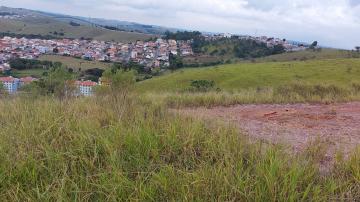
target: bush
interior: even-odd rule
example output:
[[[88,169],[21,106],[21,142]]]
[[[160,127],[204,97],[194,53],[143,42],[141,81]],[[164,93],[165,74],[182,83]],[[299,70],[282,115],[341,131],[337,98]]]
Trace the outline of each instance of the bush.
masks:
[[[191,81],[190,87],[190,91],[203,92],[207,92],[214,89],[215,85],[215,83],[214,81],[204,80],[193,80],[195,81]]]

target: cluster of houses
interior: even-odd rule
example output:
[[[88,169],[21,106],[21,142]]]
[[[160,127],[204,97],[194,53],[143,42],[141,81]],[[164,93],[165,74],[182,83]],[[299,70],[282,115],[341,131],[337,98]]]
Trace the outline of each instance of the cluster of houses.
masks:
[[[76,39],[57,39],[49,40],[35,39],[19,38],[5,37],[0,40],[0,65],[12,58],[35,59],[42,55],[49,54],[54,54],[82,58],[88,60],[120,62],[127,62],[132,61],[150,68],[163,67],[169,66],[169,55],[171,54],[184,56],[193,55],[193,51],[191,45],[191,41],[182,41],[158,39],[155,41],[140,41],[129,43],[108,42],[93,40],[93,41]]]
[[[302,44],[297,43],[285,40],[286,39],[281,39],[272,37],[262,36],[257,37],[253,36],[241,35],[235,35],[228,33],[223,33],[221,34],[206,34],[204,35],[206,40],[211,41],[217,40],[225,38],[233,38],[244,39],[253,40],[259,42],[264,43],[269,47],[273,47],[277,45],[282,45],[285,49],[288,52],[301,51],[306,50],[307,47]]]
[[[7,93],[12,94],[16,94],[20,88],[33,82],[38,80],[38,79],[31,77],[16,78],[11,76],[7,76],[9,77],[0,77],[0,83],[2,83],[2,87]],[[76,88],[75,95],[82,96],[92,96],[94,92],[94,87],[98,85],[102,85],[101,83],[97,83],[92,81],[75,81],[74,83]]]

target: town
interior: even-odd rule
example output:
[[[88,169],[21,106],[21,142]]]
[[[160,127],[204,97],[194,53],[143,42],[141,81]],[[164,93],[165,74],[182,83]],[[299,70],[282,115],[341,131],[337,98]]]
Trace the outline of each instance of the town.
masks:
[[[48,40],[19,38],[5,37],[0,40],[0,71],[5,72],[11,69],[8,61],[13,58],[32,59],[37,59],[39,56],[49,54],[81,58],[85,60],[93,60],[105,62],[112,62],[127,63],[130,61],[140,64],[148,68],[168,67],[169,65],[169,54],[184,56],[194,55],[191,46],[191,41],[181,41],[157,39],[156,41],[139,41],[132,43],[122,43],[98,41],[94,40],[90,41],[77,39],[73,40],[67,39],[60,39]],[[4,77],[0,79],[3,84],[5,90],[11,94],[15,93],[20,87],[29,82],[22,82],[24,79],[33,81],[37,78],[22,78]],[[91,95],[91,88],[97,83],[83,82],[76,82],[82,95]]]
[[[129,43],[107,42],[103,41],[74,39],[61,39],[47,40],[35,39],[19,38],[5,37],[0,40],[0,63],[3,63],[14,57],[26,59],[35,59],[44,54],[51,54],[74,57],[81,58],[87,60],[93,60],[107,62],[120,62],[120,63],[132,61],[150,68],[156,67],[169,66],[169,54],[184,56],[188,56],[193,54],[191,46],[191,41],[181,41],[157,39],[156,41],[147,41],[149,42],[140,41]]]
[[[75,39],[54,39],[50,40],[21,38],[7,37],[3,37],[0,41],[0,71],[3,72],[9,71],[11,68],[8,61],[14,58],[29,59],[36,59],[43,55],[57,55],[66,56],[95,61],[125,63],[134,62],[143,66],[149,69],[158,68],[165,68],[170,66],[169,58],[170,54],[175,55],[179,55],[180,57],[193,56],[194,54],[192,47],[192,40],[175,40],[171,39],[167,40],[161,38],[151,41],[139,41],[127,43],[109,42],[93,40]],[[305,46],[290,43],[284,39],[270,38],[265,36],[259,37],[245,36],[241,36],[229,34],[203,34],[205,41],[212,41],[229,38],[233,38],[251,40],[266,44],[269,48],[278,45],[282,45],[286,51],[298,51],[305,50]],[[13,94],[22,86],[38,79],[36,78],[27,77],[23,78],[14,78],[10,76],[0,78],[4,88],[8,93]],[[87,96],[92,95],[92,88],[98,83],[87,81],[80,81],[76,83],[81,94]]]

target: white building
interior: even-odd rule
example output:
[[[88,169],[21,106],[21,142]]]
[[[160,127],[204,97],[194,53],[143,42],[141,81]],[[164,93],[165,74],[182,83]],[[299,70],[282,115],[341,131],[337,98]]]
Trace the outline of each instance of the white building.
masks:
[[[94,92],[94,88],[97,84],[96,82],[88,81],[78,81],[77,84],[79,91],[80,95],[87,96],[92,96]]]
[[[9,77],[2,77],[0,78],[0,82],[2,82],[3,86],[3,87],[9,94],[13,94],[17,92],[18,88],[19,88],[20,80],[11,76]]]

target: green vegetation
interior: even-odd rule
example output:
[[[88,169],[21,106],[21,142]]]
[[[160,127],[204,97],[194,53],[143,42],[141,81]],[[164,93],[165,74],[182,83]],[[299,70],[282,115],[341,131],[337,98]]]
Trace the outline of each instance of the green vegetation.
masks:
[[[44,69],[48,69],[55,66],[53,62],[49,61],[44,61],[27,59],[15,58],[16,59],[11,59],[9,62],[11,68],[17,70],[26,70],[35,69],[39,69],[43,68]]]
[[[169,58],[169,62],[170,64],[169,69],[174,70],[182,68],[184,66],[182,58],[176,55],[174,55],[171,53],[170,52]]]
[[[251,143],[235,129],[230,126],[226,127],[215,123],[210,126],[202,121],[178,116],[168,112],[163,106],[146,103],[118,88],[111,93],[92,98],[58,100],[50,97],[4,99],[0,100],[0,118],[2,126],[0,133],[0,194],[3,201],[51,201],[55,200],[72,201],[189,201],[304,201],[357,200],[360,193],[359,183],[360,179],[359,151],[346,161],[339,156],[332,171],[324,176],[319,170],[319,160],[325,156],[316,146],[310,146],[306,152],[295,155],[288,155],[283,147],[259,143]]]
[[[44,55],[40,56],[39,60],[44,61],[60,62],[66,66],[73,69],[74,71],[78,72],[79,70],[83,71],[84,70],[96,68],[102,69],[106,69],[110,67],[112,65],[111,63],[107,63],[96,61],[89,61],[72,57],[63,56],[53,55]]]
[[[76,75],[70,72],[62,65],[53,67],[47,72],[46,76],[42,76],[38,81],[35,81],[28,85],[22,87],[22,91],[29,93],[35,97],[45,95],[53,95],[60,99],[64,99],[65,97],[69,97],[73,95],[75,91],[75,86],[71,84]]]
[[[179,31],[174,33],[166,30],[164,38],[167,40],[171,39],[176,40],[180,40],[184,41],[191,40],[202,37],[202,36],[201,32],[195,31],[191,32],[187,31],[181,32]]]
[[[42,69],[37,69],[21,70],[12,70],[11,73],[12,76],[15,77],[19,78],[24,77],[31,76],[36,78],[40,78],[41,77],[45,74],[46,74],[47,70],[45,70],[41,68]]]
[[[66,80],[72,79],[72,75],[63,67],[51,68],[48,76],[33,84],[29,89],[39,89],[33,92],[36,98],[27,94],[14,98],[0,98],[0,118],[2,128],[0,132],[0,195],[4,201],[194,201],[304,201],[358,200],[360,195],[360,150],[355,150],[353,154],[346,159],[339,153],[333,166],[326,174],[320,170],[321,159],[326,158],[325,145],[310,144],[304,152],[293,154],[283,145],[275,145],[262,142],[251,141],[232,126],[185,117],[169,111],[163,101],[167,102],[171,101],[170,96],[157,92],[148,97],[149,94],[138,94],[135,88],[135,72],[119,68],[107,69],[102,76],[112,82],[110,87],[102,86],[97,89],[97,96],[86,98],[74,98],[67,93],[71,91]],[[321,96],[338,95],[339,89],[330,85],[319,87],[305,86],[279,87],[276,93],[282,96],[291,97],[291,93],[303,93],[302,87],[308,92]],[[178,105],[180,100],[185,103],[196,96],[200,97],[198,101],[207,96],[211,99],[226,93],[208,92],[204,93],[193,93],[173,94]],[[239,98],[254,103],[255,99],[269,99],[269,90],[258,89],[252,94],[237,94]],[[193,80],[187,86],[212,88],[219,83],[209,80]],[[243,72],[262,67],[253,66],[247,69],[245,64]],[[360,85],[353,84],[354,91],[360,91]],[[182,73],[173,73],[194,75],[190,69]],[[219,101],[228,101],[227,97],[220,97]],[[229,67],[220,68],[225,70],[239,67]],[[276,68],[272,67],[273,74],[277,74]],[[206,68],[202,71],[211,71],[213,68]],[[207,102],[197,103],[206,106]],[[234,97],[229,93],[229,99]],[[359,69],[352,69],[355,73]],[[147,81],[139,84],[151,83]]]
[[[335,60],[318,60],[302,62],[270,63],[243,63],[203,68],[198,68],[179,70],[173,73],[138,83],[136,87],[137,91],[146,94],[142,96],[147,100],[155,100],[171,107],[179,107],[184,106],[191,107],[206,106],[208,107],[222,105],[265,103],[288,103],[311,102],[319,102],[323,103],[334,102],[356,101],[360,100],[360,59],[337,59]],[[190,93],[200,91],[194,90],[193,81],[213,81],[217,87],[206,90],[202,90],[202,93]]]
[[[358,83],[360,80],[360,59],[337,59],[335,60],[325,60],[298,62],[268,63],[244,63],[218,66],[206,68],[196,68],[179,70],[171,74],[169,74],[139,83],[136,88],[141,92],[180,92],[187,88],[192,80],[213,80],[219,88],[227,92],[249,89],[254,89],[275,88],[293,83],[300,83],[312,85],[322,84],[323,85],[334,85],[345,88],[351,86],[352,83]]]
[[[191,88],[188,90],[195,92],[207,92],[213,90],[215,86],[215,82],[214,81],[204,80],[193,80],[195,81],[191,81],[191,86],[190,84]]]
[[[219,39],[214,41],[206,42],[201,48],[201,52],[208,55],[215,56],[222,59],[222,60],[231,59],[237,58],[246,59],[258,58],[266,56],[280,54],[285,52],[285,48],[281,45],[277,45],[273,47],[269,47],[264,43],[249,39],[241,39],[235,38],[227,39]]]
[[[352,51],[333,49],[322,49],[318,51],[307,50],[305,51],[291,52],[280,54],[265,57],[256,59],[253,60],[256,62],[277,62],[296,61],[303,61],[314,60],[335,59],[356,58],[360,58],[360,54],[356,52]]]

